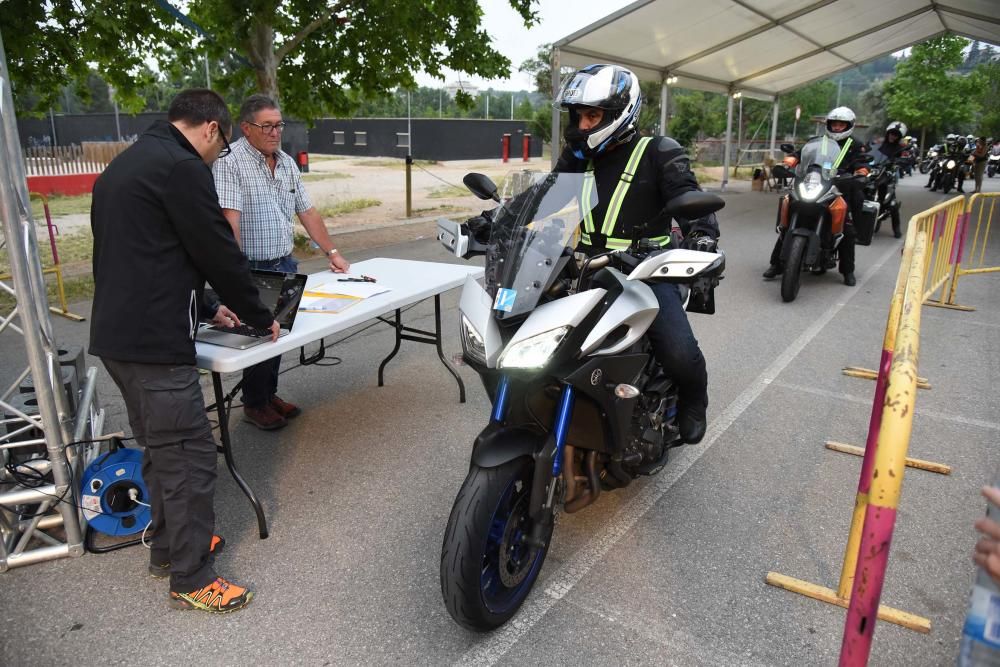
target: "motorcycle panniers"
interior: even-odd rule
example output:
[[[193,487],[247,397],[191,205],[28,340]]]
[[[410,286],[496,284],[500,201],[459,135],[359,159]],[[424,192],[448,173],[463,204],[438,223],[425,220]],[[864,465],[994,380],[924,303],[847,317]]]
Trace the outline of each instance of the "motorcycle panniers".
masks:
[[[877,202],[865,200],[862,206],[862,212],[859,220],[853,220],[856,234],[856,244],[866,246],[871,244],[874,233],[875,225],[880,208]]]

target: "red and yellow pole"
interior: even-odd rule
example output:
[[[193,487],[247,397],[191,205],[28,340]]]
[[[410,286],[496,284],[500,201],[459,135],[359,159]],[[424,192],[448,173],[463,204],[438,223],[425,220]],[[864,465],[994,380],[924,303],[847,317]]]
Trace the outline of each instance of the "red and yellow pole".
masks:
[[[900,495],[915,406],[921,308],[923,300],[923,285],[927,267],[925,260],[928,241],[926,233],[919,233],[912,253],[900,317],[897,337],[887,384],[878,437],[879,445],[875,453],[869,497],[860,541],[857,567],[860,571],[853,580],[839,663],[841,667],[866,666],[870,652]]]

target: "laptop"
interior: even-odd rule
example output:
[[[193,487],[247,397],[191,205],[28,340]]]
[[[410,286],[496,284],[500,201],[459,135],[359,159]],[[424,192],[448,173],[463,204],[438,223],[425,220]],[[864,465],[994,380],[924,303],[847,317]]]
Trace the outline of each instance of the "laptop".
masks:
[[[258,290],[260,298],[264,305],[270,308],[274,318],[280,325],[280,336],[286,335],[291,331],[307,281],[307,276],[303,274],[288,273],[260,270],[251,270],[252,279]],[[238,349],[246,349],[270,341],[271,334],[270,329],[256,329],[246,324],[233,328],[217,325],[203,324],[196,334],[196,341]]]

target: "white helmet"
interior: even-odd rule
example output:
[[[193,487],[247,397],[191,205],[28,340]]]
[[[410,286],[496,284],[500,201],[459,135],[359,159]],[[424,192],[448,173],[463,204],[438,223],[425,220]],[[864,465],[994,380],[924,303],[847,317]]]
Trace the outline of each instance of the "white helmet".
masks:
[[[889,133],[894,131],[898,133],[901,141],[907,134],[907,126],[900,121],[894,121],[889,124],[886,129],[886,136],[887,138]]]
[[[607,64],[594,64],[583,68],[572,75],[563,85],[556,99],[556,104],[569,111],[570,119],[564,134],[571,149],[578,158],[594,157],[610,147],[630,140],[634,133],[642,102],[639,81],[634,73],[623,67]],[[604,119],[595,127],[586,131],[579,130],[579,111],[580,107],[593,107],[605,110]]]
[[[826,135],[832,139],[838,142],[850,136],[853,131],[856,117],[853,111],[847,107],[837,107],[828,113],[826,120]],[[839,132],[834,132],[831,128],[831,121],[841,121],[847,123],[846,129]]]

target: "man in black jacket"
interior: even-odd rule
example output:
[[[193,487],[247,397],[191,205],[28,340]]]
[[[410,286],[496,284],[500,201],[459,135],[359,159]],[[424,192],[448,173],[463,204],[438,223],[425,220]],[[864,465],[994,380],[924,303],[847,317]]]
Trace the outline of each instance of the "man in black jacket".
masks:
[[[150,504],[152,541],[150,571],[156,576],[170,576],[170,605],[224,613],[242,608],[252,599],[252,592],[216,576],[212,566],[212,551],[221,547],[221,539],[213,535],[217,454],[195,365],[195,337],[205,281],[252,326],[271,329],[275,341],[280,327],[260,300],[247,263],[218,204],[210,164],[227,152],[232,120],[222,98],[210,89],[182,91],[171,103],[167,121],[157,121],[133,145],[111,162],[94,185],[91,221],[94,237],[93,275],[96,280],[89,353],[99,356],[124,397],[133,434],[144,448],[143,477],[151,496],[137,500]],[[218,323],[239,324],[241,319],[225,305],[206,313]]]

